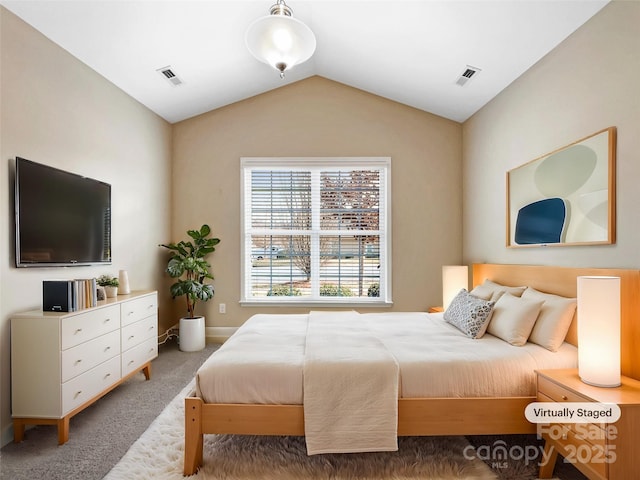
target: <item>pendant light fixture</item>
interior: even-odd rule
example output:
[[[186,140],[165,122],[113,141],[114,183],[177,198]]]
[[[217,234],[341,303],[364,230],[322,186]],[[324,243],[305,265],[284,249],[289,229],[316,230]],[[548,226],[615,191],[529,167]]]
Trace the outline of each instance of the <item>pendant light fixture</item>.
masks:
[[[254,21],[249,27],[245,36],[246,45],[251,54],[257,59],[276,68],[280,73],[280,77],[284,78],[285,71],[296,65],[304,62],[312,56],[316,47],[316,39],[310,28],[302,22],[292,17],[292,9],[285,4],[284,0],[278,0],[270,9],[270,14]]]

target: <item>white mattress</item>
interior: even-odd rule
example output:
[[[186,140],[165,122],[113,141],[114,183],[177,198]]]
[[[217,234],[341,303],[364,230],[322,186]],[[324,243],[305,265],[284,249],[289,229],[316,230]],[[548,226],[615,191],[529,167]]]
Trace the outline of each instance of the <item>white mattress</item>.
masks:
[[[516,347],[488,334],[477,340],[470,339],[454,327],[442,320],[442,314],[415,313],[385,313],[363,314],[359,317],[370,321],[369,329],[376,333],[400,364],[399,396],[405,398],[507,396],[535,396],[535,370],[553,368],[577,368],[577,348],[565,342],[556,353],[533,344]],[[201,366],[196,375],[197,394],[207,403],[303,404],[303,366],[308,314],[259,314],[253,316]]]

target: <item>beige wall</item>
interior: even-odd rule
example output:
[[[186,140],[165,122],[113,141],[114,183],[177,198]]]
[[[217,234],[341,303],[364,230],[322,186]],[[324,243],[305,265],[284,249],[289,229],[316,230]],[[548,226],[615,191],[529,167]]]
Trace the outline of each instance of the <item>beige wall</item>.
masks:
[[[640,204],[640,159],[640,95],[638,91],[640,39],[640,3],[615,0],[539,62],[463,125],[464,189],[464,257],[466,262],[489,262],[604,267],[640,268],[640,216],[637,209]],[[506,189],[505,184],[506,171],[609,126],[617,126],[617,241],[615,245],[606,246],[505,248]]]
[[[393,243],[392,266],[394,311],[421,310],[441,303],[441,265],[461,261],[461,125],[320,77],[313,77],[174,125],[174,144],[173,209],[172,234],[175,241],[185,238],[185,231],[208,222],[221,242],[211,259],[216,289],[214,300],[199,307],[206,316],[208,326],[238,326],[251,315],[266,310],[240,306],[240,158],[244,156],[390,156],[392,160],[392,213]],[[227,303],[226,315],[218,314],[218,303]],[[293,312],[293,309],[275,309],[279,312]]]
[[[104,273],[117,274],[119,269],[128,269],[132,289],[164,289],[163,273],[164,257],[156,245],[169,237],[171,126],[0,6],[0,158],[0,286],[0,408],[3,445],[8,439],[10,420],[10,317],[14,312],[41,307],[43,279],[95,276]],[[113,262],[112,266],[92,267],[15,269],[13,248],[13,158],[19,156],[108,182],[112,185],[112,222]],[[166,300],[160,309],[161,321],[166,326]]]

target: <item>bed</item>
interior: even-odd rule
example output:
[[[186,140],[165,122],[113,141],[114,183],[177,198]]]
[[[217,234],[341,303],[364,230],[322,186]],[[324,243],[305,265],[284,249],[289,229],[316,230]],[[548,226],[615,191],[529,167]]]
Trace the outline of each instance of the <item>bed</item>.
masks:
[[[219,387],[228,383],[223,374],[213,386],[199,388],[185,399],[185,444],[184,475],[194,474],[202,463],[203,435],[209,433],[268,435],[305,435],[305,412],[301,401],[299,360],[295,360],[289,374],[283,380],[285,388],[275,392],[256,381],[251,396]],[[441,385],[440,390],[426,391],[419,381],[404,385],[407,374],[403,373],[403,384],[397,397],[397,436],[500,434],[535,433],[535,426],[524,418],[525,405],[535,400],[535,392],[530,383],[511,391],[500,387],[495,391],[450,391],[451,385]],[[473,286],[478,286],[488,279],[503,285],[524,285],[546,292],[568,297],[576,297],[576,277],[583,275],[614,275],[622,278],[622,373],[637,379],[640,375],[631,359],[632,347],[639,339],[639,328],[633,324],[633,318],[638,307],[640,276],[638,270],[560,268],[556,267],[478,264],[473,266]],[[556,357],[562,357],[565,362],[575,362],[575,352],[577,345],[576,322],[574,317],[564,343],[556,355],[547,355],[539,348],[526,345],[518,352],[526,357],[540,354],[542,359],[525,364],[532,379],[536,368],[559,368],[562,363],[553,363]],[[415,312],[401,314],[367,314],[363,316],[374,331],[387,321],[384,315],[392,315],[403,318],[397,323],[404,329],[414,329],[417,322],[426,321],[427,314]],[[293,357],[299,356],[302,348],[297,333],[283,333],[280,343],[274,341],[279,350],[290,348]],[[273,322],[274,318],[259,318],[247,322],[248,337],[262,335],[260,321]],[[409,355],[402,352],[402,341],[385,332],[383,336],[396,356]],[[246,380],[245,385],[252,382],[241,367],[231,365],[229,377],[238,376]],[[231,347],[223,349],[213,362],[213,368],[223,372],[225,353]],[[287,320],[297,319],[299,332],[306,329],[303,316],[292,317]],[[488,334],[482,346],[493,341],[497,347],[502,340],[492,338]],[[442,321],[436,316],[428,320],[440,329]],[[472,370],[465,373],[470,376],[487,374]],[[451,330],[444,329],[442,335],[451,335]],[[232,338],[231,344],[241,340]],[[482,384],[494,384],[491,380]]]

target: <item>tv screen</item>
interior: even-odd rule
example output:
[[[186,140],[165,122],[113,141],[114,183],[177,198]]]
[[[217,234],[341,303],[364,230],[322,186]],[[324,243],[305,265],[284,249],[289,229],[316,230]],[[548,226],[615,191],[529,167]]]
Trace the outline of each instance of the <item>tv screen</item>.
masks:
[[[34,162],[16,156],[15,183],[15,203],[16,267],[48,266],[72,266],[111,263],[111,188],[109,184]]]

